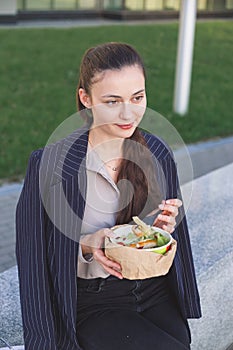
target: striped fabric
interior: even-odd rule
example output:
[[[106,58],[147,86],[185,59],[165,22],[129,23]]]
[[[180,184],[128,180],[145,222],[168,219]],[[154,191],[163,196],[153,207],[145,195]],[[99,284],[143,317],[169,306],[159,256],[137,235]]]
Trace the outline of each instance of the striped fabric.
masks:
[[[20,293],[25,345],[25,350],[82,350],[77,341],[76,316],[77,292],[77,271],[78,243],[85,206],[86,182],[85,161],[88,139],[88,128],[83,128],[77,130],[66,138],[33,152],[30,157],[23,188],[16,209],[16,252],[19,274]],[[186,220],[184,217],[173,234],[178,243],[178,248],[174,263],[169,273],[170,285],[176,295],[182,313],[185,318],[197,318],[201,316],[200,305]],[[152,135],[144,133],[148,146],[161,168],[158,171],[160,184],[164,191],[166,198],[180,197],[180,193],[175,164],[169,149],[160,139]]]

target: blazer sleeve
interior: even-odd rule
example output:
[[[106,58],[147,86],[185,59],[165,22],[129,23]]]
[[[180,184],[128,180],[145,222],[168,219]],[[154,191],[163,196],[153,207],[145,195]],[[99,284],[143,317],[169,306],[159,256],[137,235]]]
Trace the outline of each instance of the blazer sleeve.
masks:
[[[172,269],[173,271],[173,285],[177,284],[178,299],[180,299],[181,306],[187,318],[197,318],[201,317],[201,313],[200,298],[197,283],[193,259],[190,239],[186,216],[183,205],[179,211],[177,219],[178,224],[172,236],[177,240],[177,251]],[[182,200],[182,196],[178,177],[176,164],[171,154],[166,159],[164,168],[165,170],[167,181],[167,198],[178,198]]]
[[[39,186],[39,167],[42,154],[42,149],[32,152],[30,157],[24,184],[16,209],[16,256],[18,265],[20,296],[25,346],[25,350],[53,350],[57,349],[54,327],[54,319],[52,311],[51,298],[49,285],[51,284],[46,253],[46,232],[47,216],[41,198]]]

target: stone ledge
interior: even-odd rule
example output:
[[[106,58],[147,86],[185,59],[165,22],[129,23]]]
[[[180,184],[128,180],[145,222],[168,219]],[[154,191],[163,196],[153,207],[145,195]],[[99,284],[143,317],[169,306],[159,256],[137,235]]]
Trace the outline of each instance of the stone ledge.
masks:
[[[210,140],[206,142],[202,142],[194,144],[190,144],[186,146],[188,150],[182,148],[174,151],[175,158],[178,163],[178,167],[180,166],[181,171],[180,176],[180,183],[185,184],[186,182],[191,180],[186,173],[187,159],[187,150],[191,159],[193,170],[193,178],[195,179],[199,177],[209,173],[212,171],[225,166],[228,164],[233,163],[233,136],[215,140]]]

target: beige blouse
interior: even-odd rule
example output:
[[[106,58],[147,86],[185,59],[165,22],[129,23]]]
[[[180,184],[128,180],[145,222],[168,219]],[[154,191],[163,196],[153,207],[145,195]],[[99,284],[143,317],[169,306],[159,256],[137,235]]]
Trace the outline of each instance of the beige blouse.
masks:
[[[97,152],[88,146],[86,163],[87,177],[87,186],[86,203],[83,221],[81,231],[82,235],[93,233],[103,228],[109,228],[115,225],[116,214],[118,207],[120,193],[118,188],[108,172],[103,162],[98,156]],[[109,275],[95,259],[90,262],[83,258],[81,246],[79,246],[78,265],[77,276],[83,278],[88,279],[100,277],[105,278],[109,276]]]

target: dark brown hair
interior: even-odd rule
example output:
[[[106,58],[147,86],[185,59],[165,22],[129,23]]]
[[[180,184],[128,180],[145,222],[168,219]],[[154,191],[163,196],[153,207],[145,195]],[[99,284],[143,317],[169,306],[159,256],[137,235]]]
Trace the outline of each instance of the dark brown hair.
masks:
[[[143,216],[157,207],[161,200],[161,196],[155,174],[155,169],[151,154],[148,150],[146,142],[140,130],[137,127],[132,136],[128,139],[124,139],[123,150],[123,159],[118,176],[118,184],[120,191],[119,212],[117,213],[116,224],[129,223],[134,215]],[[91,123],[91,118],[86,108],[80,100],[78,92],[79,88],[83,88],[89,95],[96,73],[100,73],[106,70],[119,70],[124,67],[137,65],[142,70],[144,77],[146,76],[143,62],[140,56],[134,48],[128,44],[115,42],[111,42],[102,44],[87,50],[83,57],[80,67],[80,72],[79,81],[77,89],[77,105],[79,111],[83,111],[84,117],[89,124]],[[128,185],[130,180],[132,187]],[[129,180],[127,181],[119,181],[121,180]]]

